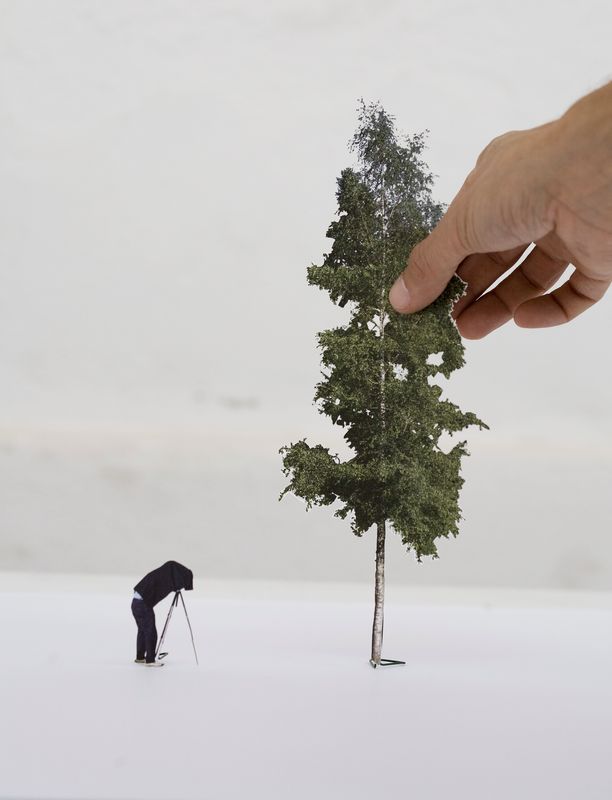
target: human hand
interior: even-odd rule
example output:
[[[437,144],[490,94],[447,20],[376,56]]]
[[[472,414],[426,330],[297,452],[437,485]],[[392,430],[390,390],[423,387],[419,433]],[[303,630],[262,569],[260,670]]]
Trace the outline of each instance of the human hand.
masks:
[[[453,311],[460,333],[466,338],[479,339],[513,318],[519,327],[549,327],[570,321],[602,298],[612,280],[612,82],[577,102],[561,119],[531,130],[508,133],[490,142],[435,230],[411,252],[407,267],[391,289],[389,302],[401,313],[418,311],[436,299],[455,272],[467,283],[467,292],[457,303]],[[568,280],[555,290],[548,292],[571,264],[575,268]],[[491,292],[486,290],[512,266],[516,267]],[[536,245],[520,264],[516,265],[532,242]]]

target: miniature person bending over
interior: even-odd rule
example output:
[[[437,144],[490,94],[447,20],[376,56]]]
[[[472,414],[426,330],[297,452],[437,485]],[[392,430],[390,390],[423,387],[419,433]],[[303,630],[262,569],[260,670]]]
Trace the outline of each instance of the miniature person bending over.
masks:
[[[407,266],[390,291],[390,302],[398,312],[409,313],[422,309],[439,295],[455,272],[467,283],[467,292],[457,303],[453,312],[461,335],[471,339],[481,338],[511,319],[520,327],[532,328],[553,326],[568,322],[602,298],[612,280],[612,82],[579,100],[559,119],[530,130],[509,132],[493,140],[479,156],[477,163],[436,228],[411,252]],[[493,291],[486,292],[494,282],[518,262],[532,242],[536,246]],[[549,291],[571,263],[575,270],[559,288]]]
[[[152,666],[163,666],[163,663],[155,660],[157,641],[157,632],[155,622],[154,606],[172,592],[193,589],[193,572],[176,561],[168,561],[160,567],[148,573],[134,588],[134,594],[131,607],[138,629],[135,662]]]

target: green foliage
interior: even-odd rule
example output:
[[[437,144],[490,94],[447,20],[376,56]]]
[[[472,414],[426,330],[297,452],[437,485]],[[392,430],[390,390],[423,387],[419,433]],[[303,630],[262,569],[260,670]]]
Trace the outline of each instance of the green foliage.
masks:
[[[386,300],[391,284],[404,267],[410,250],[427,235],[443,211],[431,198],[432,175],[420,157],[425,145],[424,134],[399,139],[392,118],[378,104],[362,105],[352,148],[357,153],[358,169],[345,168],[337,181],[338,214],[326,233],[334,241],[322,264],[308,268],[308,282],[328,292],[332,301],[342,307],[349,304],[350,318],[345,326],[321,332],[317,338],[322,357],[322,379],[315,389],[318,409],[344,430],[344,437],[355,455],[345,463],[321,446],[310,447],[304,440],[281,449],[284,474],[291,479],[281,496],[290,492],[306,500],[307,506],[340,503],[335,515],[350,519],[354,534],[361,535],[373,525],[386,519],[416,556],[436,555],[436,538],[458,534],[461,456],[468,454],[463,441],[444,453],[439,444],[443,432],[456,433],[471,425],[486,427],[474,414],[464,412],[447,400],[441,400],[442,389],[432,380],[438,375],[446,377],[464,365],[464,347],[450,314],[453,302],[465,291],[462,282],[454,277],[442,295],[425,310],[408,316],[398,315]]]

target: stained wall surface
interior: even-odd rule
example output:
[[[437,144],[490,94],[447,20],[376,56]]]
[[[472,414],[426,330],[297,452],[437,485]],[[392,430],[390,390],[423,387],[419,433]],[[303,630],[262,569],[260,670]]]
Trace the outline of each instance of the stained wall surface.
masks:
[[[297,499],[276,500],[283,486],[278,447],[304,436],[341,450],[341,436],[314,410],[311,400],[318,373],[315,332],[344,319],[322,294],[306,285],[305,268],[327,250],[325,231],[334,214],[336,175],[352,160],[346,148],[355,125],[357,100],[380,100],[407,132],[430,130],[427,158],[436,176],[436,197],[450,201],[484,146],[497,134],[554,119],[581,95],[610,79],[609,34],[612,12],[605,2],[336,2],[109,2],[31,2],[0,0],[0,569],[132,573],[174,557],[210,577],[370,580],[373,564],[373,537],[353,540],[347,526],[324,509],[306,514]],[[612,438],[612,304],[609,297],[565,329],[526,331],[507,326],[481,342],[467,342],[467,367],[446,386],[446,395],[486,419],[491,432],[468,434],[472,456],[466,463],[462,537],[442,544],[440,560],[416,565],[395,540],[390,543],[389,578],[396,582],[605,589],[612,587]]]

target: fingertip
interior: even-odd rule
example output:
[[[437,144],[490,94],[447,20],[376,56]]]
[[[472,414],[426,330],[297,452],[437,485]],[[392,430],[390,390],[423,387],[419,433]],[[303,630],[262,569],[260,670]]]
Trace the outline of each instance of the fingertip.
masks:
[[[516,326],[522,328],[528,328],[535,327],[529,323],[529,320],[525,318],[522,314],[515,314],[513,320]]]
[[[553,327],[567,321],[559,306],[552,301],[550,295],[544,295],[544,296],[527,301],[518,306],[515,310],[513,319],[516,326],[525,329]]]
[[[460,315],[455,321],[458,330],[462,338],[469,340],[479,340],[485,337],[490,332],[490,328],[486,327],[477,321],[474,321],[469,319],[465,320]]]
[[[457,319],[457,327],[463,338],[473,340],[480,340],[505,324],[512,318],[509,312],[501,303],[493,292],[485,295],[464,310]]]
[[[411,295],[405,283],[403,273],[396,279],[389,293],[389,301],[395,310],[399,313],[407,313],[414,310],[411,306]]]
[[[561,323],[558,322],[544,321],[537,317],[535,317],[530,314],[520,314],[514,316],[514,322],[517,327],[524,329],[532,329],[549,327],[553,327]]]

